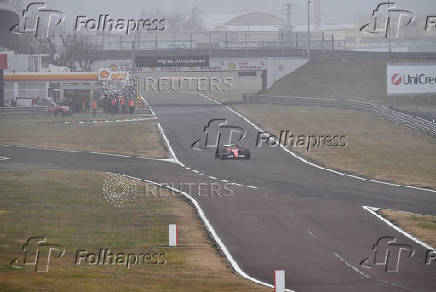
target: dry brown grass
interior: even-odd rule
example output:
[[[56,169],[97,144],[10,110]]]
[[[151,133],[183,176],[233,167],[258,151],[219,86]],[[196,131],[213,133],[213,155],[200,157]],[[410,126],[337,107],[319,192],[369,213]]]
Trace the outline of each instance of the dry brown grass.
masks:
[[[156,124],[154,120],[136,122],[116,123],[82,124],[72,124],[50,123],[48,118],[39,117],[37,118],[2,118],[0,130],[0,143],[19,145],[35,146],[68,150],[93,151],[139,156],[143,156],[153,158],[166,158],[167,154],[160,137]],[[53,119],[59,119],[62,117],[56,117]]]
[[[347,146],[343,148],[320,147],[309,151],[302,147],[294,147],[293,150],[312,160],[317,161],[331,168],[345,171],[381,180],[393,181],[398,183],[432,187],[436,189],[436,138],[425,136],[416,130],[412,130],[371,115],[354,111],[329,108],[268,105],[236,105],[236,109],[254,121],[258,122],[272,133],[278,135],[281,130],[290,130],[295,135],[322,135],[333,134],[346,135]]]
[[[138,183],[139,198],[131,205],[121,208],[112,207],[101,198],[101,187],[105,177],[104,173],[85,171],[42,170],[38,171],[2,171],[0,177],[0,208],[2,212],[0,223],[0,291],[26,291],[30,290],[59,291],[224,291],[271,291],[271,289],[251,283],[233,274],[224,260],[213,246],[193,208],[179,198],[164,193],[161,197],[146,196],[141,192],[142,186]],[[112,252],[139,253],[154,247],[167,254],[167,264],[159,266],[136,265],[127,270],[119,266],[98,266],[74,265],[74,257],[77,249],[86,249],[93,251],[103,248],[110,248]],[[49,273],[35,273],[30,267],[22,270],[10,269],[8,265],[11,260],[21,255],[21,246],[29,236],[46,235],[50,242],[60,244],[66,248],[66,254],[61,260],[51,261]],[[167,230],[170,223],[178,223],[180,248],[167,248]]]
[[[399,211],[389,210],[380,210],[380,214],[397,225],[406,231],[411,234],[434,247],[436,246],[436,216],[424,215],[413,214]]]

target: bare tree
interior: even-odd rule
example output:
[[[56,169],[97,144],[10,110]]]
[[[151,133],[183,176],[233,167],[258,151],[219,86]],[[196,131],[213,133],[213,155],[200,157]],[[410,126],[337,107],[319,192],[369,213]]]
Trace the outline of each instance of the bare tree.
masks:
[[[196,7],[191,9],[186,13],[182,13],[180,12],[168,14],[163,12],[159,10],[149,11],[142,11],[140,16],[144,18],[149,18],[152,16],[158,16],[166,19],[168,24],[167,31],[174,32],[200,31],[206,30],[204,24],[202,15],[200,10]]]

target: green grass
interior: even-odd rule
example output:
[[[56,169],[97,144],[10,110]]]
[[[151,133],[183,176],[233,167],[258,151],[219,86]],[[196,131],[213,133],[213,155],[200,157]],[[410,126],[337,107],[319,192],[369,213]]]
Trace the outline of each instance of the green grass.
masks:
[[[83,171],[45,170],[32,171],[0,171],[0,291],[183,291],[270,291],[267,289],[250,283],[234,275],[211,245],[206,234],[193,209],[183,201],[171,196],[156,198],[142,194],[143,188],[138,184],[138,199],[131,205],[121,208],[113,207],[102,198],[102,187],[106,174],[97,172]],[[67,251],[62,259],[51,260],[49,273],[35,273],[31,266],[21,270],[11,269],[8,262],[22,255],[21,247],[30,236],[47,236],[48,242],[62,245]],[[74,265],[76,251],[80,249],[96,252],[101,248],[109,248],[113,253],[117,252],[138,254],[147,251],[158,251],[167,255],[166,265],[136,265],[127,270],[124,266],[100,265]],[[184,248],[166,248],[168,224],[179,224],[179,242]]]

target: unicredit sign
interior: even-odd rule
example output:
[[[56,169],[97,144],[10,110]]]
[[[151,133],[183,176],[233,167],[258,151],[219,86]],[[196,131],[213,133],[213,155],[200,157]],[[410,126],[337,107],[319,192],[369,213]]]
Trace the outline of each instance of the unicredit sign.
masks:
[[[387,93],[391,95],[400,94],[432,94],[436,93],[436,65],[408,65],[400,66],[398,65],[392,66],[387,65]]]

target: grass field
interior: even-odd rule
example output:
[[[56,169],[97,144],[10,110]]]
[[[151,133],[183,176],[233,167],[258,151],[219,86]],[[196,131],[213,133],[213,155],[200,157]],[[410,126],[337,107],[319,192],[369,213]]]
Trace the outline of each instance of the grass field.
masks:
[[[141,192],[143,186],[137,183],[138,199],[131,205],[121,208],[113,207],[102,198],[102,185],[107,174],[87,171],[41,170],[37,171],[0,171],[0,255],[0,291],[182,291],[270,291],[272,290],[251,283],[232,273],[225,261],[211,244],[202,224],[197,218],[193,208],[184,201],[169,195],[156,198]],[[80,249],[96,252],[101,248],[110,248],[112,252],[132,253],[136,254],[151,251],[166,253],[166,265],[135,265],[127,269],[123,266],[74,264],[76,251]],[[22,255],[22,246],[30,236],[46,236],[48,242],[60,245],[67,250],[63,258],[51,260],[48,273],[37,273],[30,266],[18,271],[9,267],[10,261]],[[172,223],[178,224],[180,248],[167,248],[168,225]]]
[[[85,114],[78,114],[71,117],[57,117],[51,116],[29,117],[2,117],[0,120],[2,127],[0,127],[0,143],[8,144],[34,146],[71,150],[91,151],[95,151],[148,157],[153,158],[166,158],[167,154],[160,137],[155,121],[151,120],[147,121],[118,123],[78,124],[63,124],[58,122],[65,120],[92,120],[92,116]],[[126,115],[100,115],[95,119],[103,119],[108,118],[112,120],[123,118],[134,117]]]
[[[391,210],[382,210],[378,212],[383,216],[391,221],[396,225],[400,227],[407,232],[411,234],[434,247],[436,247],[436,216],[414,214],[403,212]]]
[[[388,96],[386,89],[386,64],[398,61],[414,62],[414,60],[397,60],[389,58],[371,59],[367,59],[339,60],[329,59],[317,60],[305,65],[294,72],[277,81],[266,93],[272,95],[329,98],[337,98],[354,99],[368,101],[374,103],[395,106],[401,108],[411,109],[412,108],[427,112],[436,112],[436,95],[428,96],[423,95],[415,98],[408,96]]]
[[[381,180],[393,181],[398,183],[432,187],[436,189],[436,138],[425,136],[416,131],[397,125],[378,117],[353,111],[329,108],[267,105],[249,105],[234,105],[236,109],[253,121],[259,123],[266,129],[273,134],[279,135],[280,131],[290,130],[295,135],[346,135],[347,146],[342,148],[334,148],[326,146],[312,149],[308,151],[303,147],[292,147],[293,150],[312,160],[316,161],[331,168],[345,171]]]

